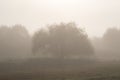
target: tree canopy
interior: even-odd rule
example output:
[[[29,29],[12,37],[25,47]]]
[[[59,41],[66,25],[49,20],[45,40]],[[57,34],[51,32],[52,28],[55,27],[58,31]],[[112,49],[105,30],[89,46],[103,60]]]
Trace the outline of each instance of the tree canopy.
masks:
[[[45,30],[43,29],[38,31],[38,33],[37,31],[33,37],[33,53],[40,54],[43,56],[45,55],[48,56],[63,58],[70,57],[78,58],[83,57],[88,57],[93,56],[94,52],[94,50],[88,37],[85,32],[81,29],[77,27],[75,23],[70,23],[66,24],[64,23],[60,23],[62,24],[57,24],[48,26],[47,29],[49,30]]]
[[[96,39],[93,41],[95,48],[96,53],[98,56],[99,57],[101,58],[99,59],[106,60],[118,60],[120,56],[120,36],[119,38],[120,34],[120,30],[116,28],[110,28],[108,29],[107,29],[102,38]]]
[[[7,59],[11,58],[10,59],[14,58],[18,58],[27,57],[28,55],[29,53],[30,55],[31,39],[26,29],[21,25],[15,25],[11,27],[5,26],[1,26],[0,29],[0,54],[1,58],[9,58]]]

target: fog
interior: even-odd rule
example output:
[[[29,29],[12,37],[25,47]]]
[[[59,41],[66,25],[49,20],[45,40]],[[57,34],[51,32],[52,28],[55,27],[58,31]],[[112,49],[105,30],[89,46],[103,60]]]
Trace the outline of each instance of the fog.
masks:
[[[61,22],[63,23],[57,24],[47,25],[46,28],[39,29],[39,30],[35,32],[32,36],[28,33],[28,31],[23,25],[19,24],[17,24],[11,27],[4,25],[3,24],[0,28],[0,75],[0,79],[5,79],[16,80],[20,79],[27,80],[24,78],[29,78],[30,80],[39,79],[43,79],[47,80],[52,79],[56,80],[57,79],[76,79],[74,78],[80,79],[85,78],[86,80],[91,79],[95,77],[96,76],[92,74],[100,74],[103,75],[103,73],[106,73],[108,75],[112,75],[118,74],[116,75],[120,74],[116,72],[114,74],[112,73],[112,69],[114,69],[118,70],[120,59],[119,60],[120,55],[119,44],[120,39],[119,41],[120,30],[117,28],[108,28],[102,37],[89,38],[88,35],[85,30],[79,27],[73,22],[67,23]],[[111,79],[112,76],[108,77],[105,75],[107,79]],[[100,77],[95,79],[103,78],[103,76],[99,76]],[[83,74],[79,76],[78,77],[79,74]],[[75,75],[71,77],[70,78],[71,75]],[[104,69],[106,69],[105,72],[104,72]],[[90,72],[91,74],[87,74]],[[91,78],[87,77],[91,76]]]
[[[89,38],[88,35],[85,30],[79,27],[73,22],[70,23],[63,23],[50,25],[46,25],[46,28],[39,29],[39,30],[34,33],[34,35],[30,35],[28,32],[28,31],[23,25],[19,24],[17,24],[11,27],[4,25],[3,24],[0,28],[0,61],[9,60],[20,59],[39,58],[49,58],[74,59],[89,58],[94,59],[97,61],[115,61],[119,61],[119,55],[120,57],[119,51],[120,53],[119,46],[120,48],[119,41],[120,30],[119,29],[114,27],[112,28],[108,28],[102,37],[99,37]]]
[[[120,1],[118,0],[0,0],[0,20],[0,24],[5,24],[9,26],[16,24],[20,24],[25,25],[26,29],[27,28],[31,34],[33,33],[40,28],[45,26],[47,24],[52,24],[56,23],[65,22],[67,23],[73,21],[75,22],[82,27],[85,28],[90,37],[98,36],[102,36],[107,28],[115,26],[115,27],[119,27],[120,25]]]
[[[120,80],[120,23],[120,0],[0,0],[0,80]]]
[[[11,27],[5,26],[1,26],[0,29],[0,54],[1,60],[18,59],[27,58],[31,58],[36,56],[40,58],[62,58],[62,59],[66,58],[70,58],[79,59],[84,57],[89,58],[89,57],[94,58],[93,56],[95,55],[94,50],[94,48],[92,44],[90,39],[88,38],[87,33],[83,30],[78,28],[76,24],[74,23],[63,23],[59,24],[48,25],[46,29],[41,29],[35,32],[36,33],[32,36],[30,36],[27,30],[24,26],[20,25],[15,25]]]
[[[120,47],[119,41],[120,41],[119,39],[120,31],[118,28],[112,27],[114,28],[111,28],[107,29],[103,36],[99,38],[97,38],[97,37],[93,39],[93,43],[95,50],[95,52],[99,59],[104,60],[113,60],[118,61],[120,56],[119,52],[120,53],[119,47]]]

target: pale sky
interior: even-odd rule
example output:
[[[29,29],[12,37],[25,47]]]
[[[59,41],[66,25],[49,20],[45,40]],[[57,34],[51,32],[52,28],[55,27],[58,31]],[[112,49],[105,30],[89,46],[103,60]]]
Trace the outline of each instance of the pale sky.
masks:
[[[97,36],[99,37],[102,36],[106,29],[110,27],[120,27],[120,0],[0,0],[0,25],[9,25],[11,26],[15,24],[21,24],[23,25],[32,33],[37,30],[39,29],[37,28],[43,27],[48,24],[51,24],[63,22],[76,22],[77,25],[85,29],[87,33],[90,37]]]

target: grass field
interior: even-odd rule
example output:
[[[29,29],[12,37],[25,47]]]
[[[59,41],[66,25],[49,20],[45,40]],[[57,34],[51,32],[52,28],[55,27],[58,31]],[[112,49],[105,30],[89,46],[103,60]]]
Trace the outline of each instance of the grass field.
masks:
[[[58,60],[28,60],[30,61],[14,63],[12,62],[8,62],[0,63],[0,80],[120,80],[120,63],[118,62],[84,62],[86,63],[81,62],[78,60],[69,60],[62,62]]]

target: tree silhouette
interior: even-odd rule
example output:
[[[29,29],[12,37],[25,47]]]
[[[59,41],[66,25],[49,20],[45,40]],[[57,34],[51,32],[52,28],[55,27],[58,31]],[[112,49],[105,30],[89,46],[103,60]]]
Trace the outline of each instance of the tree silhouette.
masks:
[[[94,52],[93,48],[90,41],[85,33],[82,29],[77,28],[76,24],[75,23],[71,23],[65,24],[66,23],[62,23],[58,25],[54,25],[48,26],[48,31],[42,30],[39,31],[35,33],[34,37],[33,38],[33,51],[34,53],[38,53],[40,54],[47,55],[45,54],[60,58],[65,58],[69,57],[80,58],[93,56]]]
[[[98,56],[99,57],[101,58],[99,59],[106,60],[118,60],[120,56],[120,43],[119,45],[120,41],[120,36],[119,38],[120,34],[120,30],[116,28],[111,28],[107,29],[102,38],[97,39],[93,41],[95,48],[96,53]]]
[[[30,49],[31,51],[31,39],[26,29],[21,25],[14,25],[13,27],[1,26],[0,29],[0,54],[2,58],[12,58],[10,59],[15,58],[19,58],[26,57],[31,53]]]

